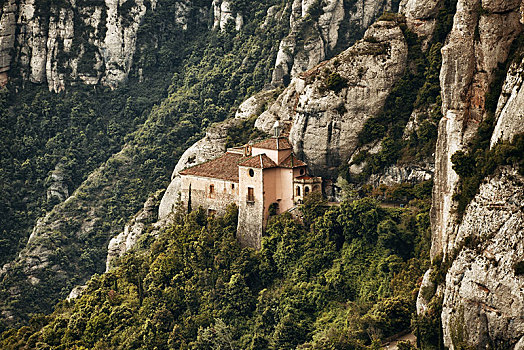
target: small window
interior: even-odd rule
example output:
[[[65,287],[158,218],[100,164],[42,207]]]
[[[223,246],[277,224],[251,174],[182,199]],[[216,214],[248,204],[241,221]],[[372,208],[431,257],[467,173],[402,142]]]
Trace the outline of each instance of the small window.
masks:
[[[247,196],[247,201],[252,202],[256,201],[255,200],[254,193],[254,188],[250,187],[248,187]]]
[[[235,184],[231,184],[231,189],[234,190],[235,188]]]
[[[214,186],[212,183],[209,187],[209,198],[214,198],[215,190]]]
[[[297,186],[296,189],[296,195],[297,197],[301,196],[301,190],[299,186]]]
[[[304,168],[300,169],[300,175],[304,175],[305,174],[305,170],[303,169]]]
[[[254,170],[253,169],[249,169],[249,173],[248,171],[250,177],[254,177]]]
[[[305,189],[304,193],[305,191],[305,195],[307,195],[310,191],[310,190],[309,186],[306,186]]]

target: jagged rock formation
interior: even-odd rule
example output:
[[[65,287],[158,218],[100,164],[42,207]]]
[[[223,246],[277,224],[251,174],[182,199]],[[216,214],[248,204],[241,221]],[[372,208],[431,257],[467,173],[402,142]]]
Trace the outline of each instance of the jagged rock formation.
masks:
[[[51,173],[47,181],[48,185],[47,190],[47,199],[48,201],[54,198],[58,199],[59,202],[63,202],[65,200],[69,197],[69,191],[65,177],[65,174],[61,164],[59,163]]]
[[[458,177],[451,167],[450,157],[458,150],[464,148],[475,133],[479,124],[485,117],[484,103],[485,95],[493,78],[493,73],[498,64],[507,59],[512,42],[521,31],[519,2],[499,2],[468,0],[462,0],[458,3],[452,31],[449,36],[447,44],[442,48],[443,60],[441,73],[442,111],[444,116],[439,125],[439,134],[436,151],[436,173],[432,214],[433,230],[432,257],[440,253],[446,255],[455,246],[454,237],[456,230],[456,218],[453,214],[454,203],[451,198],[457,185]],[[484,12],[478,10],[483,5]]]
[[[416,33],[423,42],[423,47],[427,47],[427,45],[432,38],[436,24],[438,11],[442,4],[442,0],[431,0],[427,1],[413,0],[402,0],[399,6],[399,12],[404,14],[406,18],[406,24],[408,25],[409,29]]]
[[[524,278],[515,268],[515,264],[524,260],[524,179],[515,169],[504,167],[486,183],[482,185],[477,196],[470,204],[457,231],[454,248],[464,246],[454,261],[446,276],[442,316],[444,343],[451,349],[456,348],[460,343],[473,345],[477,349],[492,347],[498,349],[509,349],[516,344],[521,344],[514,349],[522,349],[524,342],[524,331],[521,313],[524,309],[524,293],[522,289]]]
[[[147,11],[154,11],[157,1],[143,0],[130,0],[126,1],[106,0],[100,4],[77,5],[76,1],[64,2],[60,8],[56,5],[47,6],[32,0],[9,0],[4,3],[0,13],[0,84],[5,84],[8,73],[13,66],[17,67],[23,79],[36,83],[46,83],[51,91],[62,91],[69,81],[78,81],[89,85],[102,84],[115,87],[126,81],[131,68],[136,47],[138,29]],[[177,22],[186,27],[189,5],[188,0],[180,0],[177,15]]]
[[[241,13],[233,13],[230,2],[222,0],[213,0],[212,4],[213,10],[213,28],[216,29],[224,30],[229,22],[235,22],[235,28],[238,32],[242,28],[243,24],[243,17]]]
[[[442,256],[451,263],[444,283],[436,288],[439,296],[443,298],[442,322],[445,346],[451,349],[467,346],[480,349],[489,348],[524,349],[524,334],[521,313],[524,296],[522,292],[522,279],[514,264],[524,259],[522,246],[524,197],[522,189],[523,177],[510,167],[501,168],[481,186],[474,199],[468,206],[461,220],[457,216],[456,205],[452,197],[456,190],[459,178],[452,168],[451,156],[457,151],[465,149],[476,133],[479,123],[486,118],[485,97],[493,78],[497,65],[507,59],[512,43],[522,30],[522,6],[524,2],[518,1],[459,0],[452,30],[442,51],[443,60],[440,78],[442,93],[442,111],[444,116],[440,122],[435,158],[435,173],[431,216],[432,222],[432,258]],[[521,82],[522,56],[511,67],[506,78],[495,115],[496,125],[491,140],[492,147],[498,139],[508,139],[522,131],[522,105]],[[420,293],[416,308],[422,313],[427,307],[427,301]],[[431,287],[431,272],[424,276],[422,288]]]
[[[122,256],[131,249],[146,232],[147,225],[156,221],[159,201],[163,191],[159,191],[152,196],[148,198],[143,207],[125,226],[123,232],[111,239],[108,246],[108,250],[106,262],[106,273],[113,265],[114,260]],[[165,225],[165,222],[157,222],[155,226]],[[160,231],[156,230],[156,234]]]
[[[267,105],[274,97],[274,90],[263,91],[249,98],[240,105],[235,115],[235,118],[213,125],[207,129],[205,137],[198,141],[185,151],[176,165],[171,178],[171,182],[166,191],[159,206],[159,219],[162,220],[168,217],[176,207],[178,200],[180,184],[179,172],[186,168],[199,164],[217,157],[226,151],[227,138],[229,129],[238,126],[241,121],[258,115],[265,109]]]
[[[377,115],[382,108],[390,90],[406,69],[408,48],[402,32],[398,25],[391,21],[379,21],[369,28],[362,39],[353,46],[336,57],[296,77],[278,98],[273,105],[256,120],[256,127],[268,132],[277,119],[288,125],[290,132],[289,138],[297,155],[308,163],[313,173],[328,178],[337,178],[336,170],[343,162],[347,162],[357,147],[357,137],[365,122],[369,117]],[[341,86],[335,86],[335,80],[340,82]]]
[[[390,0],[368,1],[361,0],[346,3],[342,0],[330,0],[322,2],[307,0],[294,0],[292,4],[288,3],[285,12],[291,5],[290,24],[290,32],[280,43],[279,50],[275,64],[272,80],[274,86],[285,84],[302,72],[312,68],[332,55],[337,46],[345,48],[361,37],[365,30],[385,11],[395,11],[398,3]],[[276,12],[273,8],[272,13]]]

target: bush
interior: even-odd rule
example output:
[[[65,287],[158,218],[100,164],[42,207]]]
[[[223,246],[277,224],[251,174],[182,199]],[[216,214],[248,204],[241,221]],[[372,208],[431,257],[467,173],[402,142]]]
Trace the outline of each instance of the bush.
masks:
[[[347,79],[342,77],[340,74],[336,73],[332,73],[326,78],[325,82],[326,88],[335,92],[338,92],[344,88],[347,87]]]

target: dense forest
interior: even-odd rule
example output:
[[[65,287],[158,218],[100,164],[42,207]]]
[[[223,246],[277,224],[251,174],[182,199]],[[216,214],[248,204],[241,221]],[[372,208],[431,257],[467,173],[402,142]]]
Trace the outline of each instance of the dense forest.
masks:
[[[136,251],[122,258],[117,268],[90,280],[86,293],[77,300],[61,302],[51,315],[35,315],[25,327],[4,332],[1,340],[2,348],[79,349],[89,348],[154,349],[376,349],[386,337],[413,328],[427,349],[438,345],[438,318],[416,319],[414,307],[420,277],[429,264],[428,255],[430,243],[429,214],[430,186],[420,185],[407,191],[411,200],[408,208],[384,208],[371,198],[343,201],[340,206],[328,207],[317,195],[311,195],[302,206],[300,218],[288,214],[272,217],[260,251],[240,247],[235,239],[237,209],[232,205],[224,217],[208,217],[204,211],[196,210],[189,214],[178,214],[173,225],[165,229],[158,238],[145,237]]]

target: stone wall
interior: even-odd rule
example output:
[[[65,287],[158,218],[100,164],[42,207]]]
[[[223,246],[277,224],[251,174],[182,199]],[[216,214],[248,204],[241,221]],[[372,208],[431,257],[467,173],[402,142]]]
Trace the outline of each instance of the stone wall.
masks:
[[[251,247],[256,249],[260,249],[263,226],[264,200],[263,185],[264,187],[263,170],[259,169],[244,167],[239,167],[239,197],[238,201],[239,211],[237,237],[241,245]],[[248,187],[254,188],[254,201],[248,201]],[[249,170],[253,170],[253,176],[249,176]]]
[[[189,198],[189,192],[191,196],[191,209],[194,210],[200,207],[209,212],[211,209],[217,215],[221,215],[225,214],[225,210],[229,204],[237,203],[238,199],[239,191],[238,183],[230,181],[193,176],[189,175],[181,176],[180,204],[185,208],[188,208]],[[212,194],[209,187],[213,186],[213,192]]]

